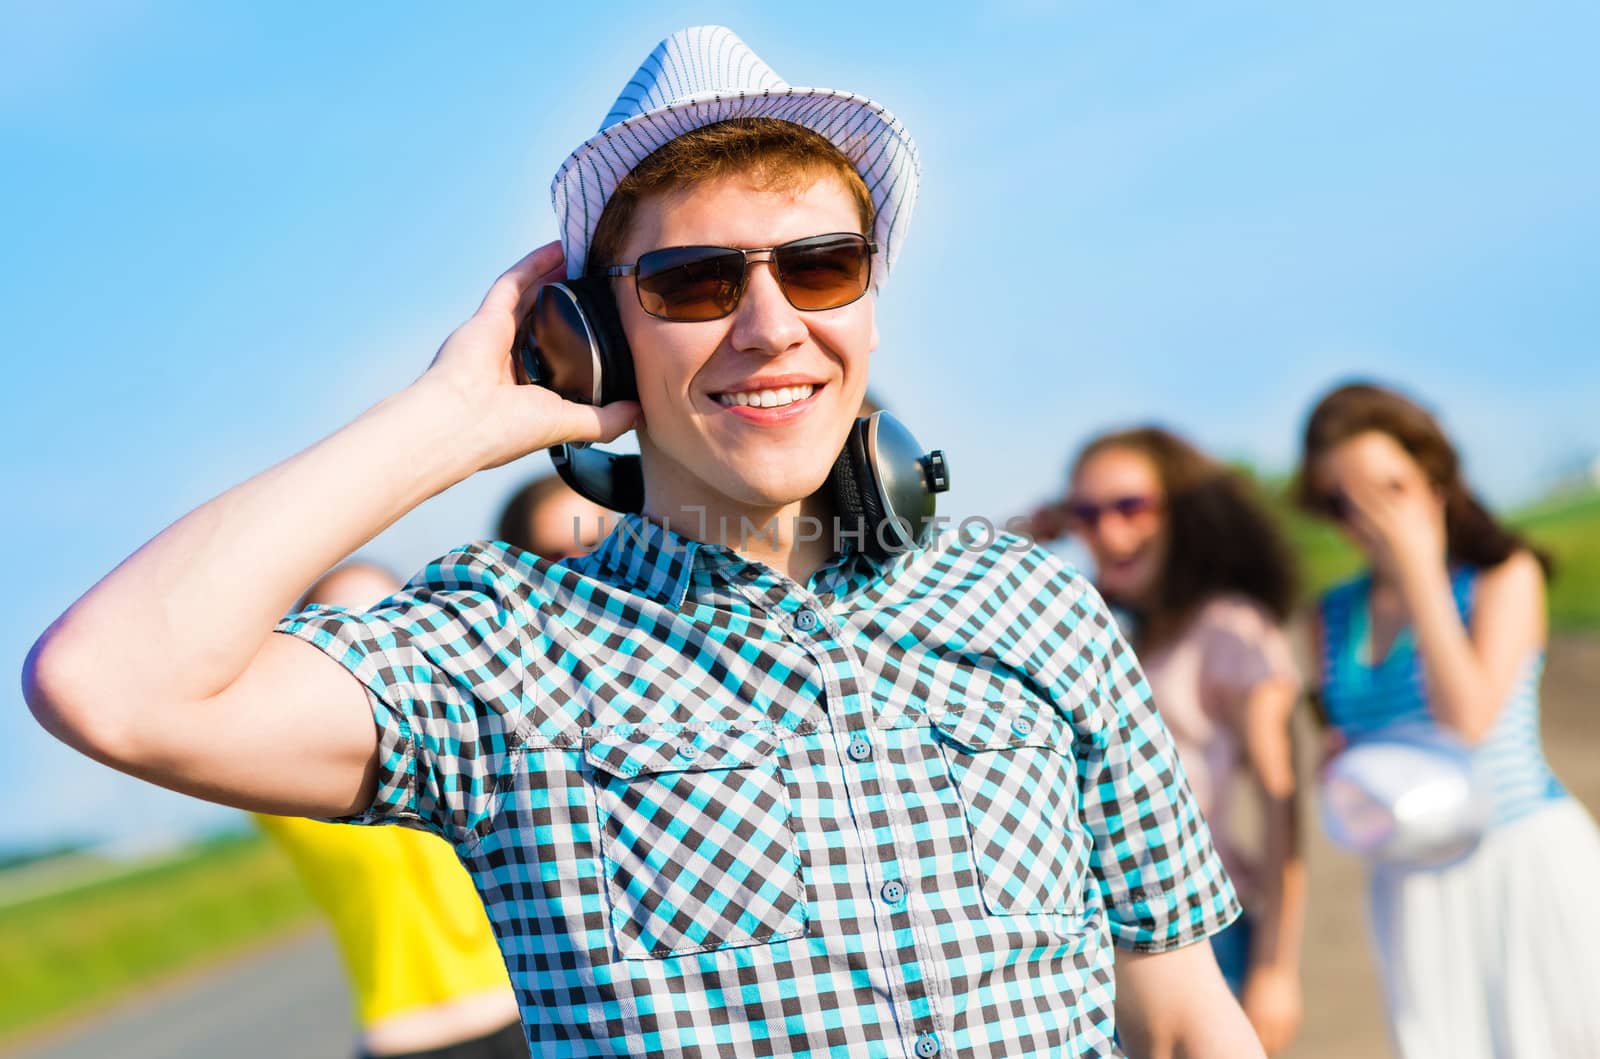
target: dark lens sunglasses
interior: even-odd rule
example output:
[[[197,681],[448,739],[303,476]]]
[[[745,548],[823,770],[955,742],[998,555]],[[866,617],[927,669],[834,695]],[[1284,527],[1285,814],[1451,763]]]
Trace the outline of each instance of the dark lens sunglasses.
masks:
[[[1124,519],[1131,519],[1154,511],[1158,505],[1156,499],[1149,496],[1130,495],[1112,499],[1103,503],[1096,503],[1087,501],[1069,500],[1063,504],[1062,510],[1069,524],[1075,528],[1094,530],[1106,514],[1114,513]]]
[[[836,233],[799,239],[773,247],[745,249],[713,246],[668,247],[644,253],[634,266],[608,266],[606,276],[634,276],[637,295],[642,308],[652,316],[669,321],[709,321],[727,316],[735,310],[746,288],[751,261],[771,261],[778,284],[789,304],[801,311],[817,311],[845,306],[863,297],[870,285],[872,256],[878,248],[859,233]]]

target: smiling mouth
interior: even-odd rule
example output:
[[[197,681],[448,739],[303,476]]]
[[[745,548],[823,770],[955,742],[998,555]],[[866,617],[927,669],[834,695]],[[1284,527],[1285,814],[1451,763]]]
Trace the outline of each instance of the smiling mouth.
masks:
[[[715,400],[720,404],[726,407],[774,408],[787,406],[810,398],[818,388],[815,384],[801,384],[801,385],[714,394]]]

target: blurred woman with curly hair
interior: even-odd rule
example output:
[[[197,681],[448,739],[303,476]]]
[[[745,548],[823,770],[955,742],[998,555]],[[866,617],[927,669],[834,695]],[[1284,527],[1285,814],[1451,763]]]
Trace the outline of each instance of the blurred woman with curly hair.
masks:
[[[1298,967],[1306,877],[1299,842],[1290,721],[1301,683],[1283,627],[1294,606],[1296,578],[1291,554],[1247,479],[1163,428],[1145,427],[1096,436],[1073,462],[1068,496],[1035,514],[1034,533],[1047,539],[1068,532],[1080,538],[1095,558],[1096,586],[1126,621],[1158,710],[1172,734],[1183,767],[1245,906],[1246,915],[1212,940],[1219,964],[1270,1055],[1284,1049],[1299,1027],[1302,1003]],[[1261,833],[1247,847],[1234,840],[1229,795],[1238,777],[1247,776],[1260,803]]]

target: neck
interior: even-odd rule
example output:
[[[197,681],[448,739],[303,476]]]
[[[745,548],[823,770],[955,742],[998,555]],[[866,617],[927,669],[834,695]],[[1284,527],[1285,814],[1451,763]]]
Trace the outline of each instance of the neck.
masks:
[[[825,489],[802,500],[774,506],[746,505],[722,499],[718,503],[672,502],[655,503],[647,497],[644,516],[670,528],[682,536],[730,548],[748,560],[763,563],[801,585],[837,551],[832,528],[834,509]]]

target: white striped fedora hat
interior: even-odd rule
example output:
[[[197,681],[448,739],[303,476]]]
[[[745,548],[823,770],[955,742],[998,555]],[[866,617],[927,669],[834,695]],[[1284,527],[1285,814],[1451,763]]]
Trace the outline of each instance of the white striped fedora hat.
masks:
[[[723,120],[750,117],[774,117],[812,129],[834,143],[859,171],[872,197],[877,217],[872,237],[880,249],[880,266],[874,269],[875,284],[888,274],[904,237],[916,198],[920,169],[916,147],[904,127],[883,107],[858,95],[829,89],[789,86],[732,31],[719,25],[682,29],[658,44],[630,80],[601,124],[600,131],[572,153],[556,173],[551,192],[570,278],[582,276],[590,243],[603,208],[623,177],[650,153],[683,133]]]

